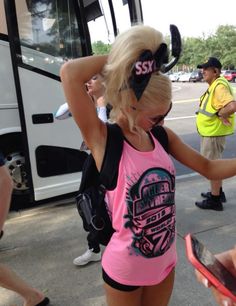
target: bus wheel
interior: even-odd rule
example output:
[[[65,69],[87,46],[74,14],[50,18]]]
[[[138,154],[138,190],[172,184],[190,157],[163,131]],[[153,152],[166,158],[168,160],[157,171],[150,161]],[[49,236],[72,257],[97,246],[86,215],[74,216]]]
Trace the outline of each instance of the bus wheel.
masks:
[[[25,167],[25,159],[22,153],[18,151],[17,152],[9,153],[5,155],[5,165],[8,169],[13,181],[14,185],[13,189],[12,200],[11,209],[17,209],[29,204],[29,198],[30,192],[28,182],[28,178],[27,173]]]

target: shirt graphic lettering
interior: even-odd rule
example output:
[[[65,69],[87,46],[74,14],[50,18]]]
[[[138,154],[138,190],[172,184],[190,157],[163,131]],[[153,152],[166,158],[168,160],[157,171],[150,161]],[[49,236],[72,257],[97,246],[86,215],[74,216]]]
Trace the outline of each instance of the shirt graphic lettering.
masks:
[[[161,256],[170,248],[175,238],[175,202],[174,198],[175,182],[174,176],[166,170],[161,168],[152,168],[145,171],[137,181],[130,183],[127,191],[126,202],[128,210],[128,214],[124,217],[129,220],[125,224],[126,228],[130,228],[133,234],[132,247],[136,254],[139,254],[145,257],[150,258]]]

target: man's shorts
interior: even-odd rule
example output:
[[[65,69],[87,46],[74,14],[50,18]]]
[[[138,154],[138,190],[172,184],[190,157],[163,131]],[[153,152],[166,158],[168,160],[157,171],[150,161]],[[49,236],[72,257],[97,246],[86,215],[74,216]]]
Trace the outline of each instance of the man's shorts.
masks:
[[[0,167],[4,165],[5,164],[4,160],[4,157],[2,153],[0,151]]]
[[[211,160],[220,159],[222,158],[222,155],[225,148],[225,145],[226,141],[225,136],[219,136],[217,137],[201,137],[201,144],[200,153],[205,157]]]

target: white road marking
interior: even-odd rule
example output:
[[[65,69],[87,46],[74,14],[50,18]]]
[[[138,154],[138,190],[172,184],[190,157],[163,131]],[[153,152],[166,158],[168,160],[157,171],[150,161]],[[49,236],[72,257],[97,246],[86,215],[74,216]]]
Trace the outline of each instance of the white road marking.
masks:
[[[191,99],[179,100],[173,101],[173,104],[187,103],[192,102],[198,102],[199,100],[199,98],[195,98]]]
[[[196,118],[196,115],[191,115],[193,116],[187,116],[175,117],[167,118],[164,120],[168,121],[173,120],[178,120],[187,119]],[[199,101],[199,99],[198,98],[195,98],[191,99],[179,100],[173,101],[173,104],[177,104],[186,103]]]
[[[197,116],[195,115],[191,116],[187,116],[177,117],[165,118],[165,121],[177,120],[184,119],[189,119],[194,118]]]
[[[176,180],[186,179],[191,178],[196,176],[200,176],[200,174],[196,172],[194,172],[190,173],[181,175],[178,175],[176,176]]]

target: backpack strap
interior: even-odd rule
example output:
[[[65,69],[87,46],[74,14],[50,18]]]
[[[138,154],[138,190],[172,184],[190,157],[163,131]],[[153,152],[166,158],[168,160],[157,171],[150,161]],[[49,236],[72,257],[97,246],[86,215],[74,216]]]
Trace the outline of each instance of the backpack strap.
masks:
[[[159,125],[155,127],[151,130],[152,135],[157,139],[167,153],[169,154],[169,153],[168,136],[166,131],[164,127],[160,125]]]
[[[112,190],[116,187],[118,174],[119,164],[123,149],[123,134],[121,128],[116,124],[111,124],[107,123],[107,140],[105,153],[100,173],[100,183],[105,186],[106,190]]]
[[[123,143],[124,139],[122,131],[120,127],[116,124],[111,124],[107,123],[107,141],[105,153],[100,173],[100,182],[102,186],[103,184],[106,190],[112,190],[116,187],[118,174],[119,164],[123,149]],[[166,130],[161,126],[156,126],[150,131],[153,135],[160,143],[163,147],[167,153],[169,153],[168,144],[168,136]]]

